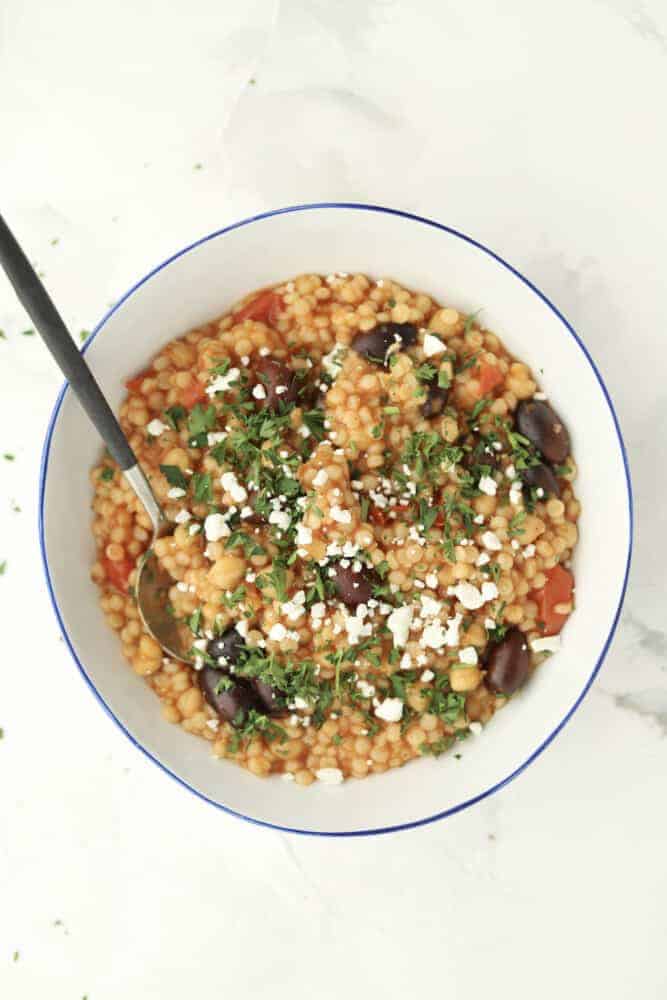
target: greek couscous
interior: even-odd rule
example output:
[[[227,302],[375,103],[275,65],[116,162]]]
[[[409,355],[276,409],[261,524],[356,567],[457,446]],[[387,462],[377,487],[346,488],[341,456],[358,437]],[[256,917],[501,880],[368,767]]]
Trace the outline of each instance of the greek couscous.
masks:
[[[214,756],[233,758],[257,776],[279,773],[301,785],[366,777],[425,755],[438,755],[484,726],[559,642],[558,634],[573,608],[572,556],[580,507],[572,487],[576,472],[567,431],[526,365],[514,359],[477,315],[465,315],[391,281],[339,273],[325,277],[309,274],[250,295],[228,314],[167,344],[146,369],[129,380],[120,422],[175,530],[155,542],[155,553],[174,581],[169,610],[191,634],[191,665],[169,659],[142,626],[132,592],[137,565],[152,536],[149,518],[118,469],[106,458],[92,471],[94,530],[98,553],[92,572],[109,625],[119,634],[125,656],[157,693],[165,719],[209,741]]]

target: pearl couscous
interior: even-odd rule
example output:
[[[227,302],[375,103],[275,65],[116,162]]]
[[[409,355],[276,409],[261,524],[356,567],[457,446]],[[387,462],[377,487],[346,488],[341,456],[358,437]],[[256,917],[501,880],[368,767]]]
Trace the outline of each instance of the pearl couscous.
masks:
[[[482,728],[559,642],[558,634],[573,608],[574,581],[570,569],[580,507],[572,487],[576,472],[567,431],[526,365],[514,359],[477,315],[465,315],[395,282],[339,273],[325,277],[309,274],[250,295],[228,314],[167,344],[144,371],[129,380],[120,422],[174,530],[155,543],[155,553],[174,581],[169,596],[171,612],[191,635],[191,664],[170,660],[142,626],[133,595],[138,562],[151,540],[150,520],[116,466],[107,457],[92,470],[94,531],[98,554],[92,572],[109,626],[118,632],[124,655],[158,695],[165,719],[208,741],[214,756],[232,758],[258,776],[278,774],[301,785],[366,777],[426,755],[438,755]]]

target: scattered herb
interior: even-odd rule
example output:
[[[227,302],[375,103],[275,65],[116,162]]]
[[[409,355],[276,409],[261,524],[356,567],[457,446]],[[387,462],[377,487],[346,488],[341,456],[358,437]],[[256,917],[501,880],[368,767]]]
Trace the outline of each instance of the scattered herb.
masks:
[[[523,526],[527,516],[526,512],[522,510],[512,517],[509,523],[509,528],[508,532],[510,537],[516,537],[523,534],[525,530]]]
[[[481,308],[472,313],[467,315],[464,326],[464,334],[466,335],[470,333],[473,324],[476,317],[481,313],[482,309]]]
[[[79,338],[82,343],[87,339],[90,334],[90,331],[84,329],[79,332]]]
[[[170,465],[160,465],[159,468],[164,475],[170,486],[182,489],[187,491],[188,486],[188,482],[182,470],[178,466]]]
[[[35,330],[33,329],[29,329],[22,331],[22,335],[25,336],[34,336],[35,334]]]
[[[203,614],[201,606],[191,614],[187,620],[187,624],[193,634],[198,636],[200,629]]]
[[[212,479],[210,473],[200,473],[196,472],[192,477],[193,498],[196,503],[211,503],[213,499]]]
[[[8,461],[14,461],[16,456],[12,453],[3,453],[3,458]]]
[[[178,431],[180,426],[180,422],[187,417],[187,411],[182,405],[174,405],[163,412],[170,426],[176,431]]]
[[[111,481],[114,477],[114,471],[111,467],[105,466],[102,470],[100,474],[100,478],[104,481]]]
[[[0,562],[0,576],[4,575],[6,571],[7,565],[7,561],[5,560]]]

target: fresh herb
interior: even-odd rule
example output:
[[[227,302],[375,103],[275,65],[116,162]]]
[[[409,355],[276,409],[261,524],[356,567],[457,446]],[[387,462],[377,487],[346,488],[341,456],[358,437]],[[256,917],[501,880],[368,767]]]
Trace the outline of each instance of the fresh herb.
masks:
[[[402,462],[413,468],[418,478],[426,477],[433,479],[440,471],[442,467],[449,468],[461,461],[463,454],[463,449],[449,444],[436,432],[413,432],[407,442],[402,455]]]
[[[512,517],[509,523],[509,528],[508,533],[511,538],[524,534],[524,528],[523,526],[527,516],[526,512],[522,510]]]
[[[237,589],[232,592],[228,592],[224,594],[221,600],[223,605],[230,609],[234,608],[238,604],[246,598],[246,589],[244,585],[240,585]]]
[[[360,516],[362,522],[367,522],[368,518],[369,508],[369,498],[365,495],[361,497],[360,504]]]
[[[6,334],[5,334],[4,330],[0,329],[0,340],[6,340],[7,338]]]
[[[404,702],[407,700],[408,690],[408,685],[414,682],[417,676],[416,671],[402,671],[392,673],[389,678],[391,689],[393,696],[399,698]]]
[[[572,468],[566,464],[554,466],[554,471],[557,476],[562,477],[572,474]]]
[[[376,425],[371,429],[371,433],[374,439],[378,439],[382,436],[384,429],[384,424],[381,422],[380,424]]]
[[[323,410],[314,409],[305,411],[302,416],[303,423],[308,429],[317,441],[323,440],[325,433],[324,423],[325,417]]]
[[[446,389],[450,387],[451,383],[450,375],[447,370],[440,370],[438,374],[437,383],[440,388]]]
[[[17,962],[18,961],[20,956],[20,952],[16,949],[13,953],[13,962]]]
[[[431,507],[425,499],[421,499],[419,502],[419,520],[423,527],[424,532],[428,532],[438,517],[439,511],[437,507]]]
[[[25,336],[34,336],[35,334],[35,330],[33,329],[27,329],[23,331],[22,330],[22,335]]]
[[[231,533],[225,544],[225,549],[231,549],[241,545],[246,556],[250,558],[256,555],[265,555],[265,549],[244,532],[237,529]]]
[[[200,162],[198,162],[194,164],[193,169],[193,170],[198,171],[202,170],[204,165]]]
[[[101,471],[100,478],[104,481],[109,481],[113,480],[114,476],[114,470],[106,465]]]
[[[475,404],[468,418],[469,424],[474,424],[478,417],[489,403],[489,398],[483,397]]]
[[[84,329],[79,332],[79,338],[82,343],[87,339],[90,334],[90,331]]]
[[[387,305],[389,308],[393,308],[396,306],[396,302],[395,298],[392,297],[387,300]]]
[[[472,313],[467,315],[464,326],[464,335],[468,335],[472,328],[475,318],[481,313],[482,309],[481,308]]]
[[[210,473],[202,473],[196,472],[192,477],[193,498],[196,503],[211,503],[213,499],[212,479]]]
[[[419,366],[414,373],[418,380],[426,382],[431,382],[435,377],[438,370],[433,364],[426,362]]]
[[[332,738],[332,743],[337,746],[341,745],[343,741],[343,737],[339,734],[334,734]]]
[[[14,461],[15,459],[15,455],[11,453],[3,453],[3,458],[8,461]]]
[[[224,376],[228,371],[230,367],[231,363],[229,358],[225,358],[219,362],[210,369],[209,368],[210,374],[218,376]]]
[[[397,406],[386,406],[382,408],[385,415],[396,415],[400,414],[400,408]]]
[[[464,355],[461,363],[456,370],[456,374],[459,375],[477,364],[478,352],[471,355]]]
[[[190,438],[189,442],[192,447],[203,447],[207,442],[207,433],[214,428],[216,420],[216,411],[214,405],[209,405],[206,409],[198,402],[190,413],[188,418],[187,427]]]
[[[177,404],[165,410],[164,414],[169,424],[175,431],[179,430],[180,422],[187,417],[187,410],[182,406]]]
[[[200,607],[191,614],[187,620],[187,624],[194,636],[199,634],[202,618],[202,608]]]
[[[7,565],[7,560],[5,560],[0,562],[0,576],[4,575],[6,571]]]
[[[188,491],[188,482],[182,470],[178,466],[170,465],[160,465],[159,468],[164,475],[170,486]]]
[[[452,745],[454,741],[452,737],[443,737],[431,743],[422,743],[419,747],[420,754],[423,756],[431,755],[437,757],[446,752]]]
[[[491,577],[494,582],[497,582],[501,574],[501,568],[499,564],[495,563],[489,562],[482,567],[482,572]]]

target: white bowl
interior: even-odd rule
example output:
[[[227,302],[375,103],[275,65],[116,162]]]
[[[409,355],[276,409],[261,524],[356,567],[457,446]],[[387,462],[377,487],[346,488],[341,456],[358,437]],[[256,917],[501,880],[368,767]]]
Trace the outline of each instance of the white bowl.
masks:
[[[628,574],[632,536],[632,499],[626,454],[610,398],[587,349],[561,314],[527,279],[480,243],[437,223],[394,210],[355,204],[317,204],[289,208],[251,218],[210,235],[168,259],[130,290],[99,324],[86,347],[86,357],[114,409],[124,396],[123,378],[141,369],[166,341],[223,312],[248,291],[302,272],[328,273],[339,270],[389,276],[468,312],[484,306],[484,323],[500,335],[511,352],[540,372],[543,388],[568,425],[579,470],[577,488],[583,507],[575,564],[577,608],[563,635],[563,649],[538,670],[531,683],[494,719],[480,738],[471,738],[461,745],[462,759],[425,759],[377,777],[333,787],[314,784],[307,791],[276,778],[259,780],[231,762],[211,759],[206,744],[162,720],[156,697],[123,661],[117,636],[106,626],[89,573],[94,554],[89,513],[91,494],[87,471],[100,454],[101,442],[67,387],[57,400],[45,440],[40,488],[40,533],[46,577],[54,608],[75,662],[97,698],[132,741],[167,773],[212,804],[252,821],[297,832],[338,835],[387,832],[445,817],[482,799],[514,777],[547,746],[576,709],[594,679],[610,643],[618,619]]]

